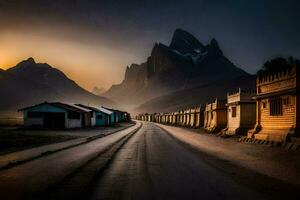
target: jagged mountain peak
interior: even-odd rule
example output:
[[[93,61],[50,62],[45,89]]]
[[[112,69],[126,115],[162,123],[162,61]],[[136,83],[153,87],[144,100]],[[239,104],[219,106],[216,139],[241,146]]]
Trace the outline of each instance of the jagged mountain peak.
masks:
[[[34,59],[35,58],[29,57],[26,61],[30,63],[36,63]]]
[[[191,34],[188,32],[182,29],[178,29],[180,28],[176,29],[174,33],[170,44],[169,47],[178,51],[183,54],[190,53],[194,52],[195,49],[199,49],[201,52],[204,47],[204,45]]]
[[[219,55],[223,55],[223,53],[219,46],[219,45],[216,39],[214,37],[210,42],[210,43],[207,48],[207,49],[210,54],[217,55],[215,54]]]
[[[28,68],[36,68],[38,70],[42,68],[52,68],[49,64],[45,63],[36,63],[36,60],[35,62],[34,58],[31,57],[27,59],[20,62],[15,66],[11,68],[10,68],[6,71],[10,71],[11,72],[17,70],[24,70]]]
[[[29,66],[36,65],[36,63],[34,59],[34,58],[31,57],[27,59],[22,61],[15,66],[18,67],[25,67]]]

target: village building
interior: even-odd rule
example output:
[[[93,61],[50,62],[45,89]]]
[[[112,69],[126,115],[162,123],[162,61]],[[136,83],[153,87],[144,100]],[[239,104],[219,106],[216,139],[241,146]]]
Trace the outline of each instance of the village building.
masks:
[[[179,112],[179,121],[178,125],[181,126],[183,126],[184,122],[184,111],[182,110],[180,111]]]
[[[255,139],[271,141],[282,142],[294,139],[300,135],[299,129],[300,117],[300,106],[299,89],[300,85],[296,65],[292,65],[287,70],[270,73],[264,73],[258,74],[256,81],[256,88],[257,94],[255,98],[256,100],[256,120],[255,129],[248,131],[248,137],[254,137]]]
[[[112,124],[113,112],[102,107],[96,108],[98,111],[96,113],[96,126],[107,126]]]
[[[182,115],[183,113],[183,117],[182,126],[186,126],[187,118],[187,111],[185,110],[184,109]]]
[[[49,103],[51,102],[45,102],[40,104],[39,104],[18,110],[23,112],[24,126],[34,128],[57,129],[61,129],[78,128],[89,126],[91,126],[91,109],[78,108],[80,107],[58,102]]]
[[[126,112],[110,108],[102,107],[103,108],[112,112],[113,112],[112,115],[111,123],[117,123],[125,121],[126,116]]]
[[[204,129],[208,129],[206,128],[210,127],[210,123],[212,118],[212,104],[210,103],[208,104],[206,104],[204,112]]]
[[[162,113],[158,113],[158,118],[157,116],[158,120],[158,123],[162,123]]]
[[[203,114],[203,110],[201,110],[201,106],[193,108],[190,111],[190,127],[197,128],[201,127],[202,125],[203,127],[203,120],[204,122]]]
[[[248,130],[252,129],[255,123],[256,117],[256,104],[254,99],[253,98],[256,94],[255,90],[248,89],[246,90],[239,89],[238,92],[227,94],[227,126],[222,132],[227,135],[233,135],[237,134],[242,135],[246,135],[248,131]]]
[[[206,105],[205,113],[206,123],[205,128],[208,132],[215,133],[220,131],[227,126],[227,115],[226,100],[224,100],[216,99],[213,103],[209,104]]]
[[[161,113],[161,123],[165,123],[165,113]]]
[[[172,123],[173,118],[173,114],[172,113],[168,113],[168,124],[172,124],[173,122]]]
[[[176,119],[177,115],[176,112],[172,112],[172,123],[170,124],[175,125],[176,125]]]
[[[169,113],[165,113],[165,123],[168,124],[169,122],[169,117],[170,117]]]
[[[159,123],[159,113],[155,113],[154,118],[156,123]]]
[[[192,110],[188,109],[186,110],[185,111],[185,119],[184,126],[185,126],[189,127],[190,125],[191,111]]]
[[[180,118],[179,111],[178,111],[174,113],[175,119],[174,125],[178,126]]]

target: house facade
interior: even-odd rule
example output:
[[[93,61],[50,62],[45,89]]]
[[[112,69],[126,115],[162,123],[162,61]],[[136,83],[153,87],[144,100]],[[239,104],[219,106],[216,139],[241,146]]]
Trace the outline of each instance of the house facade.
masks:
[[[204,122],[203,115],[203,110],[201,110],[201,106],[193,108],[190,111],[190,124],[189,126],[194,128],[198,128],[202,126],[203,126],[203,120]]]
[[[246,90],[239,89],[238,92],[227,94],[227,126],[223,131],[224,134],[229,135],[233,135],[237,134],[242,135],[246,135],[248,131],[248,130],[252,129],[255,124],[256,116],[256,104],[254,99],[253,98],[256,94],[255,90],[248,89]]]
[[[296,65],[292,65],[289,69],[273,73],[266,73],[258,74],[256,81],[256,123],[254,129],[248,132],[248,137],[253,137],[256,139],[280,142],[283,142],[299,136],[300,110],[300,106],[299,89],[300,85]]]
[[[205,127],[205,129],[209,132],[213,133],[218,132],[227,126],[227,115],[226,100],[216,99],[213,103],[209,104],[207,104],[206,113],[207,111],[207,123]]]
[[[204,114],[204,129],[208,129],[210,126],[211,121],[212,117],[212,105],[211,103],[207,103],[205,107]]]
[[[38,128],[53,129],[59,129],[80,128],[84,126],[85,122],[85,114],[87,113],[84,109],[80,109],[74,106],[58,102],[49,103],[48,101],[43,103],[39,104],[21,109],[18,111],[23,111],[24,127]]]

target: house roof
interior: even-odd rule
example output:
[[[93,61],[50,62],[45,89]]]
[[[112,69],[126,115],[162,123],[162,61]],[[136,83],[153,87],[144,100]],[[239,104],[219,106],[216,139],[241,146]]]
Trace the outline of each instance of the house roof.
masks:
[[[74,104],[81,107],[86,108],[95,112],[100,112],[100,110],[99,109],[94,107],[88,106],[81,104]]]
[[[111,115],[113,112],[103,107],[93,107],[80,104],[75,104],[78,106],[86,108],[91,110],[95,112],[100,112],[104,113],[108,115]]]
[[[93,110],[89,108],[75,104],[76,105],[72,105],[72,106],[77,108],[86,112],[92,112]]]
[[[80,113],[85,112],[90,112],[88,111],[87,111],[82,108],[80,108],[77,106],[72,105],[64,103],[58,102],[45,102],[31,106],[20,109],[17,111],[22,111],[30,109],[36,107],[41,106],[47,104],[47,105],[51,105],[57,107],[62,108],[69,111],[80,112]]]
[[[103,107],[99,107],[99,109],[98,107],[99,111],[109,115],[111,115],[113,112]]]
[[[102,108],[104,108],[111,111],[116,112],[126,113],[127,112],[115,109],[104,107]]]

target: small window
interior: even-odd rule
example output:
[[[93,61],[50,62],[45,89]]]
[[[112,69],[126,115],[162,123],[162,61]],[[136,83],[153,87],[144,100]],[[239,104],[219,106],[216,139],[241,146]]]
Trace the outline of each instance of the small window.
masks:
[[[101,115],[97,115],[97,119],[102,120],[103,116]]]
[[[236,117],[236,113],[237,109],[236,107],[232,107],[232,118],[235,118]]]
[[[263,102],[262,105],[263,109],[267,108],[266,107],[266,102]]]
[[[282,99],[280,98],[273,98],[275,99],[270,99],[270,114],[271,116],[275,116],[282,115]]]

